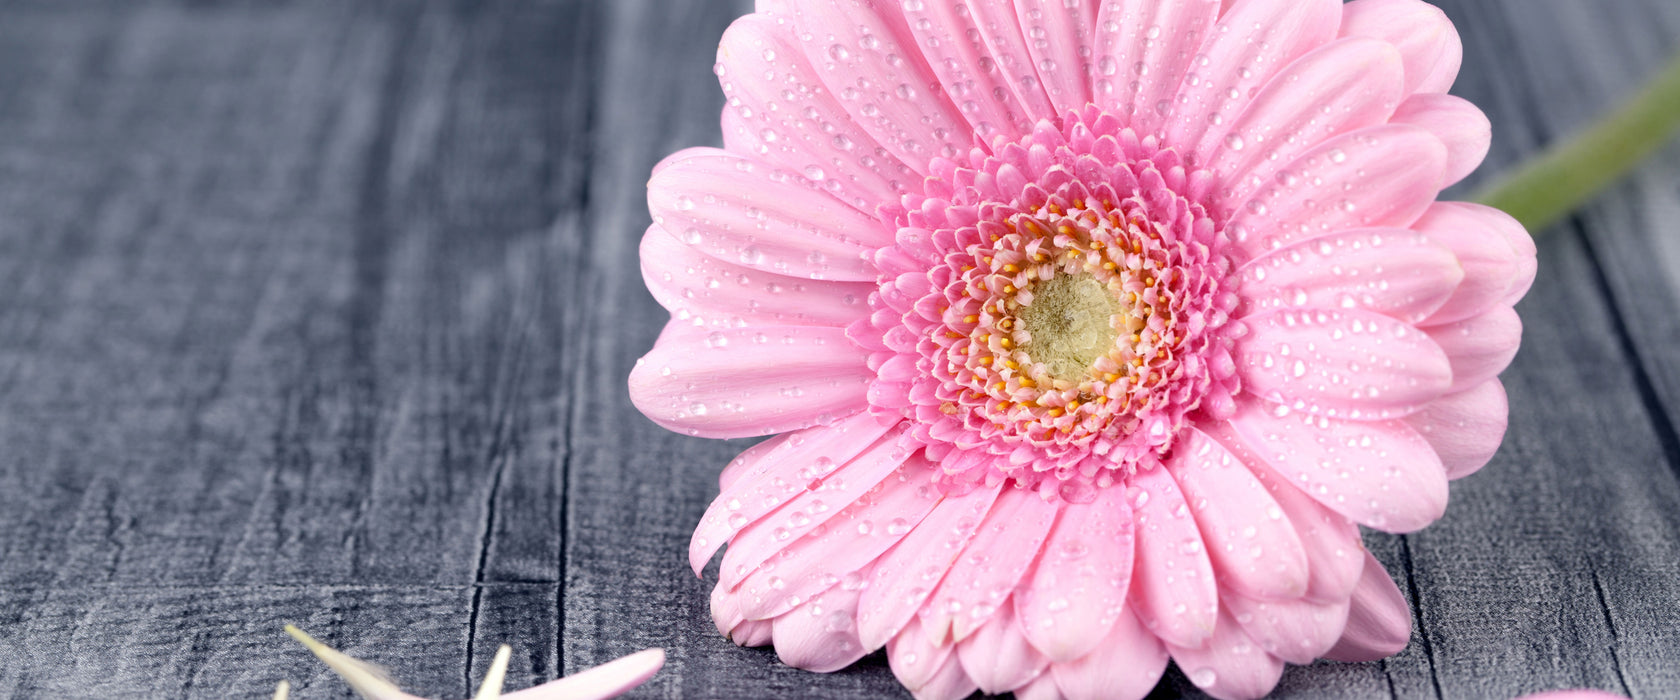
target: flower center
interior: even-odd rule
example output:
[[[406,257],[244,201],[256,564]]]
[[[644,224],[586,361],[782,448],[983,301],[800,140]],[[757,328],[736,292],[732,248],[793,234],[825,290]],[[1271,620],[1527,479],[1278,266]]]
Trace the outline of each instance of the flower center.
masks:
[[[1177,154],[1120,127],[1112,117],[1091,110],[1066,116],[1059,125],[1044,121],[1022,144],[1000,144],[994,153],[974,152],[965,163],[935,161],[923,195],[905,197],[897,244],[881,251],[882,284],[873,321],[885,347],[871,362],[881,370],[870,395],[876,410],[912,417],[912,433],[953,484],[1012,479],[1068,500],[1080,500],[1143,469],[1155,468],[1193,411],[1229,411],[1236,388],[1228,323],[1236,302],[1221,226],[1194,195],[1210,190],[1211,175],[1187,171]]]
[[[1091,379],[1099,374],[1094,365],[1097,360],[1115,351],[1120,332],[1114,326],[1125,321],[1115,317],[1122,315],[1123,308],[1113,294],[1093,276],[1081,273],[1056,275],[1031,287],[1032,301],[1017,311],[1024,334],[1030,338],[1021,345],[1021,351],[1038,364],[1042,364],[1056,380],[1074,382]]]

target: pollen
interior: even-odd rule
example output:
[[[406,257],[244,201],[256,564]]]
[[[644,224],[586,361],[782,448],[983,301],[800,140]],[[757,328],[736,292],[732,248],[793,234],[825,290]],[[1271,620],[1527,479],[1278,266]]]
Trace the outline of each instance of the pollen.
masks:
[[[1110,318],[1123,311],[1120,304],[1096,278],[1086,274],[1068,275],[1063,273],[1035,286],[1033,302],[1022,309],[1019,318],[1032,341],[1022,346],[1024,352],[1047,368],[1051,376],[1060,379],[1075,380],[1089,376],[1096,360],[1114,351],[1117,335],[1110,325]]]

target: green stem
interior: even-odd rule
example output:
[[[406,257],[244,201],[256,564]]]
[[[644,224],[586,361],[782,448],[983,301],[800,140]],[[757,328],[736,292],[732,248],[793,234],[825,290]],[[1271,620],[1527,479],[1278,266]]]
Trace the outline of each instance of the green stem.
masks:
[[[1566,215],[1623,176],[1668,141],[1680,126],[1680,54],[1643,90],[1643,92],[1587,130],[1522,165],[1520,169],[1481,190],[1474,200],[1504,210],[1522,222],[1530,232],[1538,232]]]

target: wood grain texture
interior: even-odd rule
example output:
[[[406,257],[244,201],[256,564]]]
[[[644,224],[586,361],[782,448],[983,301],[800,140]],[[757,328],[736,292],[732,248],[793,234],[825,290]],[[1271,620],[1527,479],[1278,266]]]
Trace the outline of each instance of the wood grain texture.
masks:
[[[718,36],[749,0],[429,0],[240,2],[19,2],[0,7],[0,489],[0,697],[265,697],[285,677],[300,699],[351,695],[278,628],[291,621],[341,649],[386,666],[417,695],[465,697],[501,642],[515,647],[508,687],[528,686],[651,645],[668,649],[668,666],[634,697],[903,697],[879,654],[835,675],[784,668],[770,651],[738,649],[715,633],[707,606],[711,580],[687,573],[687,536],[715,492],[717,470],[747,443],[696,440],[661,431],[630,406],[623,381],[665,319],[641,285],[636,258],[649,168],[671,150],[718,143],[719,92],[711,68]],[[1524,304],[1525,349],[1505,376],[1513,408],[1510,437],[1490,467],[1455,486],[1447,517],[1416,536],[1367,538],[1415,604],[1412,645],[1386,662],[1289,669],[1278,697],[1504,697],[1560,687],[1597,687],[1636,697],[1680,697],[1680,229],[1680,148],[1672,148],[1541,240],[1541,278]],[[1487,109],[1497,133],[1489,163],[1462,191],[1590,119],[1680,48],[1680,6],[1668,0],[1441,0],[1466,39],[1466,67],[1457,92]],[[1196,695],[1184,677],[1170,672],[1158,696]]]

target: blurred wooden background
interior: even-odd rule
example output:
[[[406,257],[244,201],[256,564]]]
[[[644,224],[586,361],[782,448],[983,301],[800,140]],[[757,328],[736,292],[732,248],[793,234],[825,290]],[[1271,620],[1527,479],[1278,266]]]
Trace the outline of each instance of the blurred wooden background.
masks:
[[[711,70],[717,37],[748,0],[373,1],[37,0],[0,5],[0,697],[261,697],[287,677],[297,698],[347,697],[349,691],[279,629],[291,621],[341,649],[386,666],[414,693],[466,697],[501,642],[515,646],[508,688],[520,688],[651,645],[668,649],[669,664],[638,697],[857,697],[901,694],[880,656],[825,677],[783,668],[769,650],[739,650],[718,636],[707,614],[709,584],[686,572],[687,535],[716,490],[716,472],[743,445],[688,439],[659,430],[629,406],[624,378],[664,321],[636,273],[646,177],[655,160],[682,146],[717,143],[721,97]],[[1506,376],[1514,411],[1506,447],[1483,473],[1456,484],[1446,519],[1416,536],[1368,538],[1412,599],[1417,617],[1412,645],[1384,663],[1291,668],[1277,693],[1286,697],[1496,697],[1581,685],[1649,698],[1680,696],[1680,147],[1668,149],[1625,184],[1542,236],[1540,281],[1520,308],[1527,324],[1524,350]],[[1630,92],[1680,45],[1680,4],[1671,0],[1442,0],[1468,45],[1458,93],[1483,106],[1496,124],[1494,153],[1472,185],[1579,125]],[[1194,690],[1174,673],[1159,694]]]

